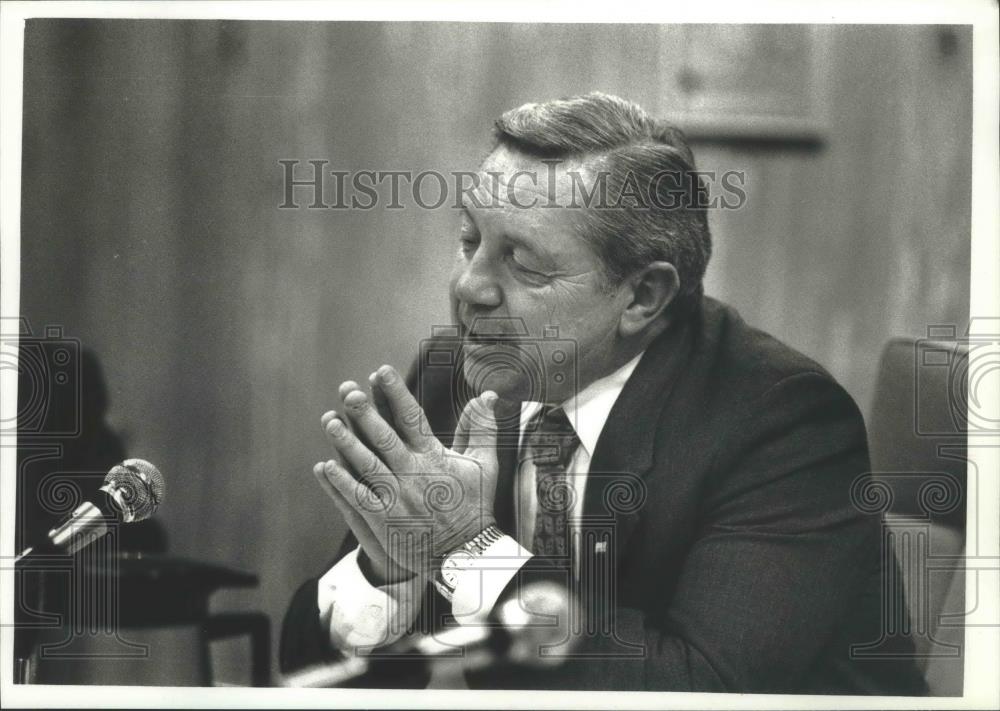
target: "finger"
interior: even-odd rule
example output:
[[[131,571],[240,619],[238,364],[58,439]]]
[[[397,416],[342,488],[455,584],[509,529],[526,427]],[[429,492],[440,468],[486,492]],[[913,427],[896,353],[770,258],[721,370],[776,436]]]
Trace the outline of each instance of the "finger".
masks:
[[[328,410],[321,418],[321,426],[326,434],[328,426],[333,419],[338,419],[347,427],[349,431],[353,432],[357,435],[349,419],[342,413],[335,410]]]
[[[332,420],[336,419],[351,432],[355,431],[352,427],[350,421],[335,410],[330,410],[321,417],[321,423],[323,426],[324,433],[330,436],[327,428]],[[334,454],[341,459],[338,463],[342,466],[347,466],[343,460],[339,451],[335,449]],[[357,481],[361,477],[352,473],[352,477]],[[365,447],[370,446],[362,440],[361,440]],[[322,465],[323,461],[318,464]]]
[[[366,446],[382,459],[394,473],[398,473],[410,464],[412,459],[409,450],[394,430],[381,416],[373,405],[371,400],[362,390],[353,390],[344,397],[345,410],[354,426],[358,437],[362,438]]]
[[[313,466],[313,473],[321,487],[339,507],[341,503],[345,503],[351,500],[356,496],[357,490],[361,485],[347,472],[334,461],[330,460],[326,462],[319,462]],[[337,471],[338,467],[343,473]]]
[[[392,366],[383,365],[375,373],[377,382],[388,402],[398,432],[408,444],[419,452],[426,452],[439,445],[438,440],[434,437],[423,410],[408,389],[402,377]]]
[[[331,421],[338,418],[348,429],[352,429],[350,423],[340,413],[335,410],[330,410],[321,415],[321,425],[324,433],[329,437],[328,427]],[[334,454],[339,457],[340,456],[339,452],[335,449]]]
[[[313,473],[323,490],[328,494],[342,514],[350,527],[357,535],[359,526],[367,532],[369,528],[367,523],[362,516],[351,503],[351,499],[346,498],[336,487],[333,482],[338,480],[335,469],[338,465],[335,461],[331,460],[326,462],[318,462],[313,468]],[[347,478],[354,480],[348,472]]]
[[[319,462],[313,466],[313,472],[314,476],[326,494],[332,499],[347,521],[349,526],[353,529],[354,523],[358,520],[363,521],[344,496],[335,486],[332,479],[327,472],[328,462]]]
[[[330,420],[325,429],[334,446],[347,465],[357,474],[357,481],[368,484],[375,478],[381,475],[390,475],[391,473],[377,456],[370,451],[349,429],[345,423],[338,417]],[[347,495],[341,488],[341,493]]]
[[[349,380],[341,383],[338,389],[338,393],[341,400],[345,397],[352,391],[361,389],[357,382]]]
[[[455,442],[452,448],[461,453],[470,455],[491,456],[495,455],[497,428],[494,411],[498,397],[494,391],[486,391],[481,395],[469,401],[461,414],[455,436]]]
[[[330,410],[321,415],[321,426],[324,432],[326,432],[328,426],[331,421],[336,418],[339,418],[340,416],[338,412],[334,410]]]
[[[334,489],[332,485],[327,479],[325,471],[325,462],[317,462],[313,467],[313,474],[320,486],[328,496],[336,501],[341,495]]]
[[[463,455],[468,447],[469,433],[468,431],[469,427],[470,419],[467,413],[470,400],[460,415],[452,441],[451,450]]]
[[[354,481],[353,494],[344,491],[344,487],[338,488],[343,508],[347,515],[353,530],[358,531],[357,525],[379,540],[374,531],[376,525],[385,527],[384,517],[398,497],[398,491],[385,479],[376,482],[371,486],[359,482],[345,465],[335,460],[329,460],[324,463],[326,476],[335,487],[338,481]]]
[[[350,418],[349,413],[343,413],[341,417],[345,424],[359,439],[368,448],[374,450],[375,448],[368,438],[367,434],[356,427]],[[362,392],[358,383],[354,381],[345,381],[339,387],[339,395],[342,401],[352,392],[357,391]]]
[[[373,529],[374,522],[370,517],[377,518],[379,513],[384,511],[384,502],[375,491],[355,482],[353,495],[346,494],[337,488],[340,482],[347,487],[354,480],[350,472],[333,459],[317,464],[322,473],[321,476],[327,480],[328,492],[332,492],[334,503],[344,516],[345,521],[373,562],[385,564],[385,553],[381,542]]]
[[[350,530],[354,535],[359,545],[374,567],[377,574],[388,582],[390,564],[384,551],[382,544],[376,536],[370,524],[360,512],[356,509],[334,489],[331,489],[335,492],[334,501],[337,508],[342,514]]]
[[[389,403],[384,393],[378,383],[377,375],[373,372],[369,377],[370,390],[373,405],[382,418],[391,426],[395,429],[395,423]]]

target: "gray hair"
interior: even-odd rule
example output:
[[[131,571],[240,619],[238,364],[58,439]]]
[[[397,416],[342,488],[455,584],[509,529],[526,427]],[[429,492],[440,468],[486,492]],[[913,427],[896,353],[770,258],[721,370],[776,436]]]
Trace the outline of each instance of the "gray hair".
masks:
[[[504,113],[495,123],[496,143],[538,158],[582,158],[606,175],[608,194],[621,196],[648,189],[647,204],[588,210],[582,235],[602,260],[608,280],[615,286],[632,273],[659,259],[672,263],[680,276],[680,291],[671,310],[687,311],[698,303],[703,292],[702,281],[711,253],[711,237],[706,214],[707,190],[695,170],[694,157],[682,132],[670,124],[653,118],[637,105],[615,96],[594,92],[586,95],[540,103],[530,103]],[[669,175],[675,176],[673,182],[656,178]],[[678,192],[686,198],[677,206]]]

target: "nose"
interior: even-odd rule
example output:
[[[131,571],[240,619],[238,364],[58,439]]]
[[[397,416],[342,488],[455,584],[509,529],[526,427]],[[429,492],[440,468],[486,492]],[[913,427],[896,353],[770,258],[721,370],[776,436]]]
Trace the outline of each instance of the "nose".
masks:
[[[488,308],[494,308],[500,305],[503,300],[502,293],[484,250],[480,249],[471,259],[457,265],[453,283],[453,290],[455,298],[465,306]]]

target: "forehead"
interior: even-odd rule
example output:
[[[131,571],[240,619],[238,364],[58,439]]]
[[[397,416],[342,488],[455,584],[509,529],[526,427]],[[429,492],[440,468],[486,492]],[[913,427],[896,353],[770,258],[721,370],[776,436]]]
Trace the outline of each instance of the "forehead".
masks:
[[[473,217],[476,226],[483,234],[504,237],[552,260],[552,264],[567,274],[598,273],[602,271],[600,258],[583,235],[589,209],[581,204],[581,185],[589,192],[594,171],[580,159],[542,160],[500,145],[485,159],[479,170],[479,186],[474,192],[475,202],[467,195],[464,201],[466,209]]]
[[[477,227],[484,233],[506,237],[538,252],[550,255],[566,266],[591,264],[596,257],[581,235],[585,219],[584,208],[574,206],[574,172],[585,173],[587,169],[579,161],[539,159],[501,146],[490,154],[479,168],[479,187],[472,192],[476,199],[465,196],[465,207],[472,215]],[[578,184],[575,189],[578,195],[581,189]]]
[[[480,165],[478,188],[473,191],[474,201],[467,195],[464,201],[467,210],[472,214],[478,228],[486,234],[504,235],[538,252],[547,254],[569,269],[598,270],[600,261],[593,248],[583,236],[588,209],[582,205],[581,190],[591,191],[592,169],[581,159],[541,159],[500,145]]]
[[[548,204],[548,209],[555,205],[573,210],[579,209],[575,203],[579,203],[581,189],[590,192],[595,175],[593,168],[585,158],[538,158],[502,145],[492,151],[483,162],[478,171],[479,187],[475,192],[480,199],[481,204],[530,209],[526,206],[536,203],[540,206]]]

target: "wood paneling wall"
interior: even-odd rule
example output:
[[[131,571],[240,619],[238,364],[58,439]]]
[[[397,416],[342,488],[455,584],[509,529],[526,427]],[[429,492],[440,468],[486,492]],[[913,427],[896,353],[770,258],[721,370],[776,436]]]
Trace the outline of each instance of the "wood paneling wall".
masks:
[[[337,169],[470,169],[484,155],[492,118],[513,105],[597,89],[619,94],[657,111],[671,111],[676,28],[649,26],[564,26],[88,21],[31,21],[26,36],[21,310],[36,328],[58,323],[100,358],[110,388],[110,423],[126,436],[130,454],[156,461],[170,481],[161,515],[174,553],[230,563],[260,573],[259,590],[218,595],[217,608],[263,608],[277,625],[295,586],[328,562],[345,528],[310,476],[311,463],[328,455],[317,417],[335,402],[336,386],[345,378],[362,379],[383,361],[405,366],[432,324],[447,322],[446,281],[457,215],[454,210],[277,210],[282,200],[280,159],[326,159]],[[968,314],[971,75],[971,32],[964,28],[839,26],[813,29],[824,110],[819,145],[729,141],[696,145],[701,168],[746,170],[748,201],[744,209],[712,213],[716,249],[706,286],[756,324],[826,364],[868,410],[880,348],[892,336],[921,336],[930,324],[953,323],[964,329]],[[220,678],[244,678],[235,651],[220,665]]]

